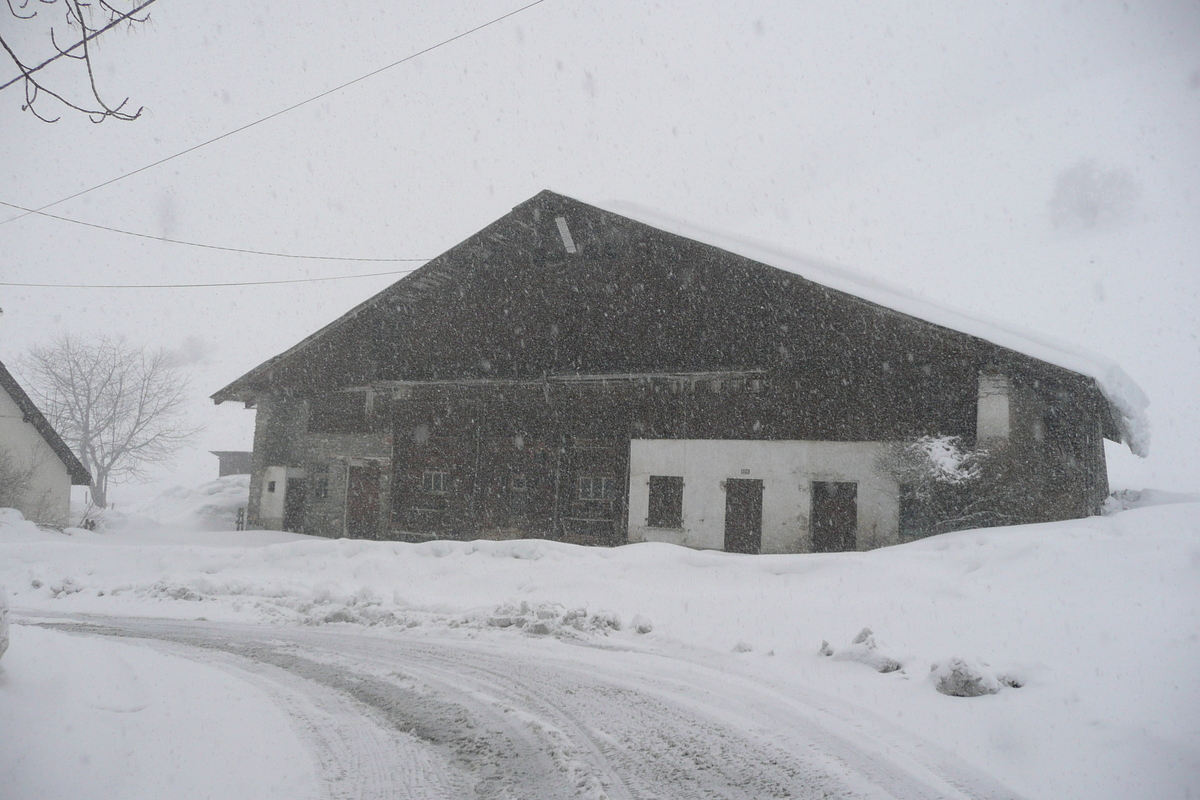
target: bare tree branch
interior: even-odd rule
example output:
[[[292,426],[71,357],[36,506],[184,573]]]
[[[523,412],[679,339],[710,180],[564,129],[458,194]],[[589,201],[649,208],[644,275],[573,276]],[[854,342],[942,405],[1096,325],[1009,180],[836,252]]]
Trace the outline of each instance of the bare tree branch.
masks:
[[[26,65],[0,33],[0,44],[21,73],[0,86],[0,91],[19,82],[24,82],[26,101],[22,108],[29,111],[42,121],[55,122],[61,117],[51,119],[40,113],[34,106],[40,94],[49,95],[73,110],[89,115],[94,123],[110,118],[131,121],[141,116],[142,108],[133,113],[124,110],[129,98],[114,106],[104,101],[96,84],[89,42],[122,22],[131,25],[147,22],[149,14],[137,16],[156,0],[143,0],[136,8],[122,13],[107,2],[99,2],[99,8],[107,17],[107,23],[97,28],[91,26],[88,21],[91,15],[83,10],[92,8],[92,4],[74,0],[61,0],[64,6],[66,25],[71,28],[78,27],[82,34],[80,39],[67,48],[59,47],[54,27],[49,32],[51,45],[58,52],[35,66]],[[62,57],[66,57],[83,62],[91,95],[91,102],[76,102],[66,99],[63,93],[50,90],[35,73]],[[28,1],[14,8],[13,0],[7,0],[10,12],[15,19],[30,20],[37,16],[37,10],[30,10],[28,14],[19,13],[28,7]],[[40,0],[45,5],[56,4],[59,0]]]
[[[188,382],[167,352],[133,347],[122,341],[102,336],[89,342],[72,335],[62,335],[47,346],[33,347],[23,362],[23,370],[39,407],[93,475],[93,493],[97,506],[106,507],[110,479],[147,477],[147,466],[169,460],[179,449],[191,442],[201,429],[187,425]]]

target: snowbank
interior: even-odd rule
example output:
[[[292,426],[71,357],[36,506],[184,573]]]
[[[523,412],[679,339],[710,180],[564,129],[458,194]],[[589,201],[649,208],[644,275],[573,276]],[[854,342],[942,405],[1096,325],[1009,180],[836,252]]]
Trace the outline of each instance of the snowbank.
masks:
[[[1110,798],[1183,796],[1200,772],[1200,643],[1192,632],[1200,629],[1200,504],[1174,502],[1078,521],[954,533],[865,553],[750,557],[650,543],[601,550],[543,541],[397,543],[322,539],[264,532],[140,531],[45,533],[11,515],[0,517],[0,577],[17,609],[256,621],[280,624],[357,624],[390,636],[457,635],[599,641],[721,661],[731,668],[833,695],[948,747],[1028,796]]]
[[[174,486],[149,501],[135,505],[129,510],[101,512],[105,527],[127,530],[132,527],[150,528],[156,525],[198,531],[232,531],[236,529],[238,509],[247,508],[249,496],[249,475],[228,475],[206,483],[196,489]]]
[[[73,636],[29,626],[14,627],[13,646],[0,673],[0,792],[6,800],[65,797],[74,800],[181,800],[219,797],[228,800],[288,800],[317,797],[317,786],[309,756],[293,732],[289,720],[267,693],[216,668],[165,655],[141,645]]]

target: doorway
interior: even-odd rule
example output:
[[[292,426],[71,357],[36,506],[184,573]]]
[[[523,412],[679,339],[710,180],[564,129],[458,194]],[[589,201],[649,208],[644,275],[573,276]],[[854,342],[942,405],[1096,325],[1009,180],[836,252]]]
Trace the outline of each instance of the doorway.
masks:
[[[376,465],[348,466],[348,475],[346,505],[346,535],[351,538],[377,538],[380,513],[380,468]]]
[[[287,478],[285,486],[283,519],[282,524],[282,530],[290,532],[302,532],[306,491],[304,478]]]
[[[761,551],[763,481],[758,479],[729,479],[725,481],[726,497],[724,541],[724,550],[728,552],[751,554],[757,554]]]
[[[857,549],[856,535],[857,523],[857,482],[822,482],[814,481],[811,486],[811,517],[812,552],[833,552],[852,551]]]

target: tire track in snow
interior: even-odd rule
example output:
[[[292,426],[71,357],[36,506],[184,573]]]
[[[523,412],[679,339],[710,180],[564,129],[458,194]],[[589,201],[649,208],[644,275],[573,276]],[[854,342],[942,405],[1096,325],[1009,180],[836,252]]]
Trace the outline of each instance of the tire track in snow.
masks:
[[[231,660],[248,673],[279,681],[284,702],[304,693],[303,685],[319,687],[294,714],[321,760],[329,797],[380,797],[585,798],[589,800],[661,800],[665,798],[739,798],[867,797],[904,799],[1009,800],[1016,795],[959,760],[862,711],[789,686],[777,686],[715,666],[652,653],[573,645],[527,637],[470,639],[381,635],[350,628],[264,628],[244,625],[93,618],[104,627],[74,624],[78,631],[147,638],[190,649],[201,661]]]

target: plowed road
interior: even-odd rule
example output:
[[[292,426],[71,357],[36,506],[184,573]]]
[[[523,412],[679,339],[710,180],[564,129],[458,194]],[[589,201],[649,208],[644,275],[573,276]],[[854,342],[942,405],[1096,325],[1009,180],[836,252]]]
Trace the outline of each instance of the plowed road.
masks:
[[[772,685],[695,659],[523,636],[411,635],[358,630],[350,626],[298,628],[82,616],[66,621],[27,621],[78,635],[136,639],[164,652],[220,667],[266,690],[285,712],[317,765],[322,797],[367,800],[378,798],[485,798],[535,800],[566,798],[660,799],[741,798],[1011,798],[1014,794],[952,756],[862,711],[793,686]]]

